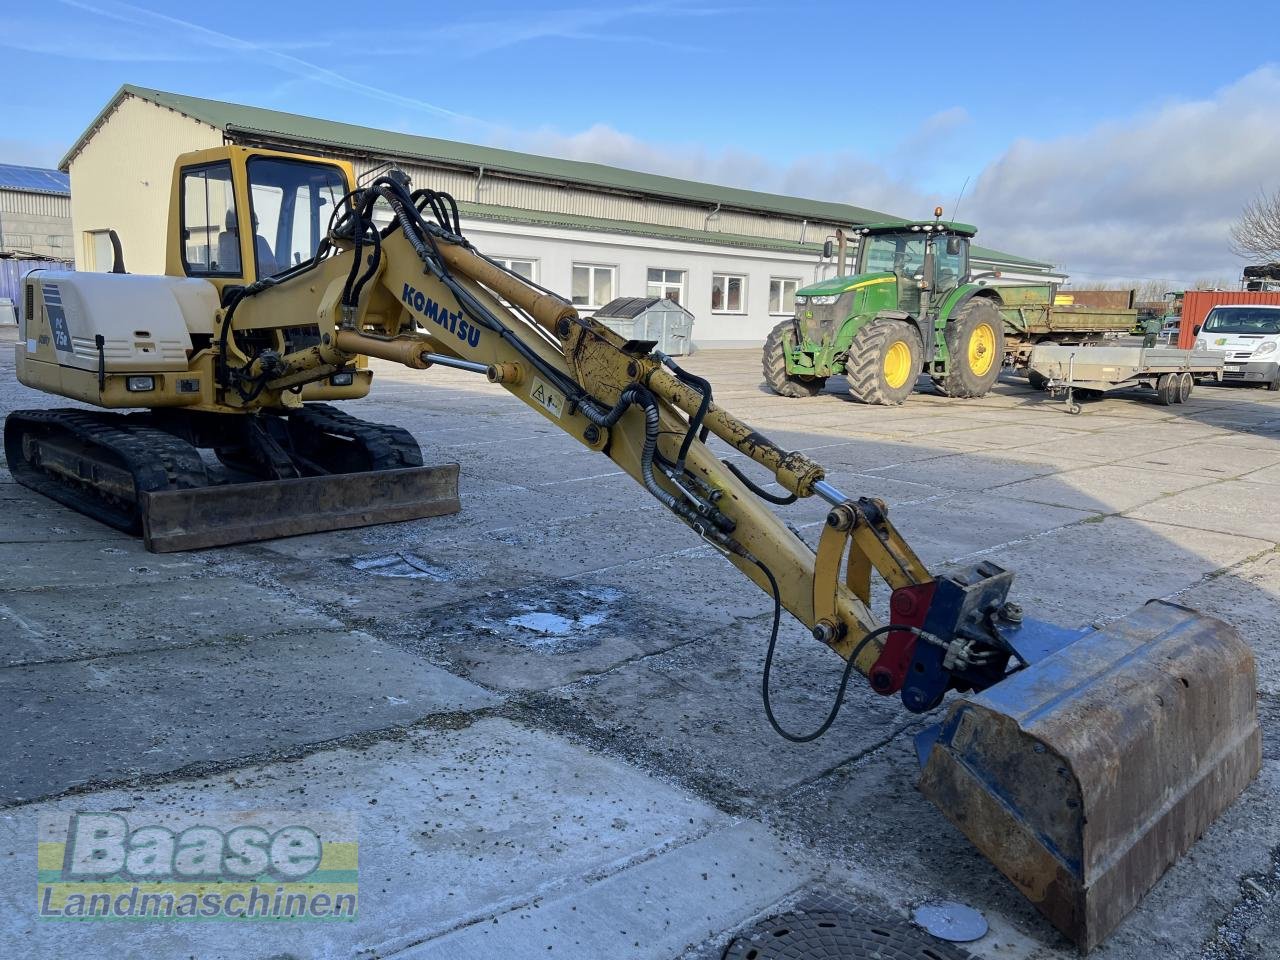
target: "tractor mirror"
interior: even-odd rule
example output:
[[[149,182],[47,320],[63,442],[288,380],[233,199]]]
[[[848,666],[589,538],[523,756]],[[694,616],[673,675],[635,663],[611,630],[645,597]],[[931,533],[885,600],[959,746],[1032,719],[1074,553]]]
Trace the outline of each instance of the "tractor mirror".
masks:
[[[946,253],[950,256],[958,256],[961,252],[961,242],[959,237],[949,236],[946,243]]]
[[[834,250],[834,241],[828,238],[824,243],[822,255],[824,259],[830,258],[833,254]]]

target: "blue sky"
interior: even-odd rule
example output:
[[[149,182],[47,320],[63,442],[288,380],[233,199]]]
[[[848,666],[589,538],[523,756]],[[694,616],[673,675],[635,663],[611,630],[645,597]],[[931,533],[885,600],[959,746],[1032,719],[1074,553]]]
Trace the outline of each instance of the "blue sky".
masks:
[[[1152,3],[880,4],[664,2],[604,6],[388,1],[365,7],[317,0],[302,4],[223,0],[215,4],[104,0],[21,0],[4,13],[0,39],[9,93],[0,116],[0,161],[54,163],[122,82],[430,135],[495,144],[863,205],[905,215],[940,200],[949,206],[968,177],[961,214],[976,221],[986,240],[1098,276],[1205,276],[1239,271],[1221,236],[1242,202],[1258,190],[1280,187],[1280,139],[1253,128],[1263,120],[1250,104],[1275,97],[1277,45],[1269,31],[1253,29],[1256,5]],[[1242,143],[1182,158],[1179,142],[1236,136],[1236,118]]]

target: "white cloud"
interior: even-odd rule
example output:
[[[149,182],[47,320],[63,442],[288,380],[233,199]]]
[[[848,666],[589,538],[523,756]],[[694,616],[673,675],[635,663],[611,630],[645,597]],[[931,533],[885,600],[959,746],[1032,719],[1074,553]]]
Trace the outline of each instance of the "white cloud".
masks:
[[[788,165],[779,164],[749,151],[735,149],[713,150],[700,145],[650,143],[602,123],[569,136],[545,130],[528,133],[510,132],[494,142],[498,145],[544,155],[597,163],[685,179],[856,205],[881,212],[932,209],[932,201],[924,193],[868,157],[847,152],[805,156]]]
[[[1245,201],[1260,189],[1280,187],[1280,128],[1273,111],[1280,98],[1280,69],[1265,66],[1201,101],[1171,103],[1120,122],[1103,123],[1082,134],[1041,140],[1019,139],[988,163],[971,185],[960,208],[960,218],[977,223],[983,244],[1056,263],[1083,284],[1093,280],[1152,277],[1187,283],[1199,277],[1230,278],[1241,268],[1227,248],[1227,231]],[[937,201],[951,205],[954,196],[940,197],[918,186],[923,167],[912,161],[923,151],[946,151],[948,136],[970,125],[969,113],[954,107],[929,117],[881,158],[850,152],[809,154],[784,165],[747,151],[647,142],[602,124],[569,136],[547,131],[506,135],[503,145],[535,152],[740,187],[848,203],[901,216],[926,215]]]
[[[980,224],[987,242],[1053,259],[1070,271],[1099,275],[1188,279],[1238,274],[1240,265],[1228,252],[1228,229],[1246,200],[1261,188],[1280,185],[1280,124],[1275,123],[1274,106],[1280,99],[1280,70],[1265,66],[1201,101],[1173,103],[1120,123],[1104,123],[1083,134],[1044,141],[1018,140],[984,170],[973,190],[968,214]]]

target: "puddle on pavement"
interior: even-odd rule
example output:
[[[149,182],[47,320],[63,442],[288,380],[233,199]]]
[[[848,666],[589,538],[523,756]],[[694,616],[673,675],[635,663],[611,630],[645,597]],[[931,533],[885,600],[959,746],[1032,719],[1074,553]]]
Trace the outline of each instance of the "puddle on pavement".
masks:
[[[622,591],[606,587],[524,589],[485,596],[472,601],[462,610],[453,609],[447,614],[451,621],[446,634],[458,639],[465,637],[470,640],[490,638],[540,653],[556,655],[576,652],[600,645],[605,635],[601,626],[618,618],[624,608]],[[445,615],[443,611],[436,610],[431,619]]]
[[[443,582],[450,579],[449,574],[441,567],[431,564],[410,552],[402,551],[389,554],[359,556],[351,560],[352,568],[378,576],[397,578],[426,579],[436,582]]]

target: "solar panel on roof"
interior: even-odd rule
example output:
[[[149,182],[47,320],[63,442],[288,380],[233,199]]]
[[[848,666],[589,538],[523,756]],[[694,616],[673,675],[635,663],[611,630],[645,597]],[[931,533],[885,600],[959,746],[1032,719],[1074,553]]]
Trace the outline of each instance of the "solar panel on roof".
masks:
[[[70,194],[69,175],[57,170],[6,164],[0,164],[0,188],[4,188],[49,193]]]

